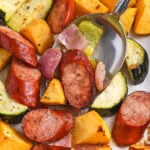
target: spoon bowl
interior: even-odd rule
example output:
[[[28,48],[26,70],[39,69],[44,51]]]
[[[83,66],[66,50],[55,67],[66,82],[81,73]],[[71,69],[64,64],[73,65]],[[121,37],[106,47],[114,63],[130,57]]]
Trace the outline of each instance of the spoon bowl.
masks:
[[[106,67],[107,76],[111,77],[118,72],[121,68],[125,59],[126,49],[126,36],[122,27],[119,21],[119,17],[125,10],[130,0],[118,0],[118,2],[113,12],[114,13],[106,14],[90,14],[82,16],[74,20],[71,24],[73,24],[77,25],[83,20],[88,20],[104,28],[104,33],[102,36],[102,37],[98,43],[96,48],[93,53],[92,57],[95,59],[104,63]],[[53,45],[57,45],[56,43]]]

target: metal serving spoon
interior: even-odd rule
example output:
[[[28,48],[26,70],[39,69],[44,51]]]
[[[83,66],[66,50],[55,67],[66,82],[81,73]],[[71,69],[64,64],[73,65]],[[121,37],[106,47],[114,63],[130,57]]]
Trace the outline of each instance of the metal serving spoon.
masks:
[[[107,14],[109,13],[103,14],[90,14],[82,16],[74,20],[72,23],[77,25],[80,21],[87,19],[95,23],[100,26],[103,26],[105,31],[102,37],[93,53],[92,57],[100,61],[101,61],[106,65],[106,69],[107,75],[110,78],[120,70],[123,64],[125,58],[126,50],[126,36],[122,27],[119,21],[119,17],[126,9],[130,0],[118,0],[118,2],[113,12],[114,13]],[[54,45],[56,44],[55,42]]]

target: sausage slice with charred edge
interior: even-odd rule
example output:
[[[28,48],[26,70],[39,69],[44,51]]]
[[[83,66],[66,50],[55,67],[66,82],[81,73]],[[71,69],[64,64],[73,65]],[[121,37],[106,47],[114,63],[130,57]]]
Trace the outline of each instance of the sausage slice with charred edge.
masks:
[[[52,8],[48,17],[48,23],[51,28],[52,32],[55,34],[59,33],[74,19],[75,15],[75,11],[74,0],[55,0],[55,2]]]
[[[39,70],[35,68],[31,67],[28,65],[22,62],[21,61],[14,58],[10,67],[6,80],[6,88],[8,93],[12,98],[21,103],[27,106],[32,107],[36,107],[38,104],[39,94],[40,88],[40,84],[41,74]]]
[[[92,66],[87,58],[82,51],[78,50],[70,50],[63,54],[63,55],[60,68],[61,70],[61,78],[64,89],[65,94],[67,99],[72,106],[79,109],[83,108],[87,106],[92,102],[95,95],[95,85],[94,74],[94,70]]]
[[[34,67],[37,66],[37,61],[35,49],[31,43],[25,39],[18,33],[12,30],[5,26],[0,26],[0,43],[1,47],[2,47],[9,51],[10,52],[16,57],[26,63]]]
[[[138,92],[134,92],[128,96],[126,98],[121,106],[121,107],[116,117],[115,122],[112,133],[112,135],[114,139],[117,144],[122,146],[127,145],[133,144],[137,142],[142,138],[144,131],[146,128],[150,120],[150,94],[146,92],[140,91],[136,91]]]
[[[73,126],[73,118],[71,114],[67,112],[63,111],[54,110],[46,109],[36,109],[38,110],[33,110],[26,114],[23,119],[22,122],[22,127],[23,131],[28,138],[33,141],[38,142],[53,142],[63,137],[68,133],[69,133]]]

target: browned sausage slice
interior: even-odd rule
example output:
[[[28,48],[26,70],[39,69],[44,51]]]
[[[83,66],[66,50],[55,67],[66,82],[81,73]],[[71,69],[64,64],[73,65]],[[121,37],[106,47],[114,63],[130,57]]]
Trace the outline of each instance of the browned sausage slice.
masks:
[[[31,67],[24,63],[16,59],[13,59],[12,63],[10,67],[6,81],[6,88],[8,93],[12,98],[21,103],[30,107],[36,107],[38,104],[39,95],[40,85],[41,73],[35,68]]]
[[[48,17],[48,23],[52,30],[52,32],[56,34],[61,32],[74,18],[75,17],[75,13],[74,0],[55,0],[55,2],[50,13]]]
[[[47,109],[39,109],[31,111],[24,116],[22,123],[22,127],[23,131],[27,137],[33,141],[40,142],[45,142],[47,141],[52,142],[62,138],[64,136],[68,133],[69,133],[71,129],[73,126],[73,118],[71,114],[67,112],[63,111],[59,111]]]
[[[117,115],[112,133],[112,135],[115,141],[118,145],[128,145],[133,144],[137,142],[142,138],[144,130],[145,130],[150,120],[150,94],[146,92],[140,91],[136,91],[138,92],[134,92],[128,96],[127,97],[124,101]]]
[[[13,54],[14,56],[28,64],[35,67],[37,65],[37,61],[36,56],[35,49],[32,44],[25,39],[18,33],[10,29],[5,26],[0,26],[0,45],[7,50]]]
[[[71,105],[76,108],[80,108],[79,109],[83,108],[87,106],[92,102],[93,98],[95,95],[95,90],[94,71],[92,67],[92,66],[84,54],[84,53],[78,50],[70,50],[64,54],[62,59],[61,66],[61,76],[62,82],[64,89],[66,97]]]

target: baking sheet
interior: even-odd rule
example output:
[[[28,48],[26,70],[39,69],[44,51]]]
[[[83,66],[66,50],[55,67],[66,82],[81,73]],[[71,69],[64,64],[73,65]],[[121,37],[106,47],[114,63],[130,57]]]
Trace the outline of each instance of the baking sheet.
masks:
[[[143,83],[140,84],[135,86],[136,85],[132,85],[129,81],[130,80],[127,80],[128,86],[128,94],[134,91],[140,90],[144,90],[145,91],[150,92],[150,64],[149,66],[149,70],[147,75]],[[150,57],[150,35],[148,36],[140,36],[134,35],[132,32],[131,35],[128,36],[134,39],[138,42],[144,47],[148,54],[148,57]],[[111,131],[114,123],[115,114],[114,116],[110,117],[105,117],[104,120],[105,120],[107,124]],[[113,139],[112,139],[110,144],[113,150],[128,150],[128,147],[119,147],[114,143]],[[8,67],[7,67],[2,71],[0,73],[0,81],[1,79],[4,83],[5,82],[6,74],[7,76]],[[142,144],[146,139],[147,141],[147,129],[144,134],[143,140],[142,138],[141,140]],[[18,130],[21,131],[20,124],[16,125],[13,126]],[[150,145],[150,140],[149,143]]]

